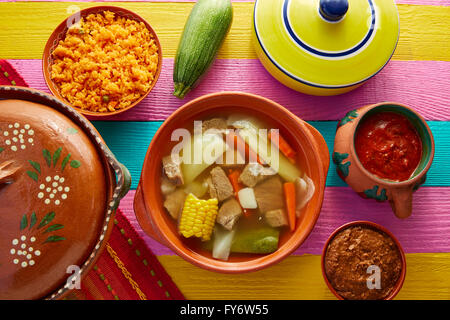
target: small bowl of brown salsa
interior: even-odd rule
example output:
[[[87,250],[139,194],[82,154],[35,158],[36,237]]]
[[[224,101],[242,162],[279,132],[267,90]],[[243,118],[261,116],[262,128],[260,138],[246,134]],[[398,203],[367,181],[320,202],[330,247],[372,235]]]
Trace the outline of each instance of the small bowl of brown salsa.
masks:
[[[390,232],[380,225],[366,221],[356,221],[343,225],[334,231],[325,244],[322,255],[322,271],[326,284],[335,296],[341,300],[392,300],[402,288],[406,273],[406,262],[403,250],[399,242]]]

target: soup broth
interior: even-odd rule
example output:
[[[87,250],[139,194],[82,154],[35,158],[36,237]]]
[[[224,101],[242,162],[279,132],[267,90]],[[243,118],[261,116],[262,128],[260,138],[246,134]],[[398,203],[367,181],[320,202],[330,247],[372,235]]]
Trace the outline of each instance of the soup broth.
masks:
[[[217,116],[194,119],[184,128],[172,134],[172,141],[168,146],[162,161],[161,189],[164,199],[164,206],[169,216],[174,220],[181,238],[185,239],[188,245],[210,251],[214,258],[227,261],[230,255],[249,254],[268,254],[277,250],[283,234],[293,232],[301,212],[315,192],[314,184],[305,172],[301,150],[294,150],[281,132],[263,120],[240,114],[215,115]]]

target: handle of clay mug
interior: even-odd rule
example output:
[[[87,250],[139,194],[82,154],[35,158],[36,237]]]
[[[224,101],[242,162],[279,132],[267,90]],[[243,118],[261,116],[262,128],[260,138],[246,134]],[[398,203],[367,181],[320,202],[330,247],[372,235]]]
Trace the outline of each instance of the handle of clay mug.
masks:
[[[410,216],[412,212],[412,197],[413,191],[411,187],[405,188],[399,188],[391,189],[390,203],[393,211],[398,218],[404,219]]]

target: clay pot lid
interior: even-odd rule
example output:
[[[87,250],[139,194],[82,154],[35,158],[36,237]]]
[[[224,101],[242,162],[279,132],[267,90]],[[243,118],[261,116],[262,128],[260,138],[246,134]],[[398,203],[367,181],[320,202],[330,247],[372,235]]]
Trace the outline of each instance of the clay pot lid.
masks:
[[[27,101],[6,99],[0,101],[0,259],[0,299],[30,299],[43,298],[64,285],[69,275],[82,266],[93,250],[103,224],[107,202],[107,180],[101,158],[94,144],[79,126],[63,114],[48,106]]]

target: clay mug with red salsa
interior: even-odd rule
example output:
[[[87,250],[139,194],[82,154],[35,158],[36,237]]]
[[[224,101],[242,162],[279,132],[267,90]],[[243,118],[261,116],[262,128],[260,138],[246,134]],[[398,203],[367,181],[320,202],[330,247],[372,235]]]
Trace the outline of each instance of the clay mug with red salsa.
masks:
[[[332,158],[339,176],[345,182],[362,197],[376,200],[380,202],[389,201],[393,211],[398,218],[408,218],[412,212],[412,194],[426,181],[426,174],[430,167],[434,156],[434,140],[430,128],[422,117],[414,110],[401,104],[388,102],[368,106],[348,112],[344,118],[338,123]]]

